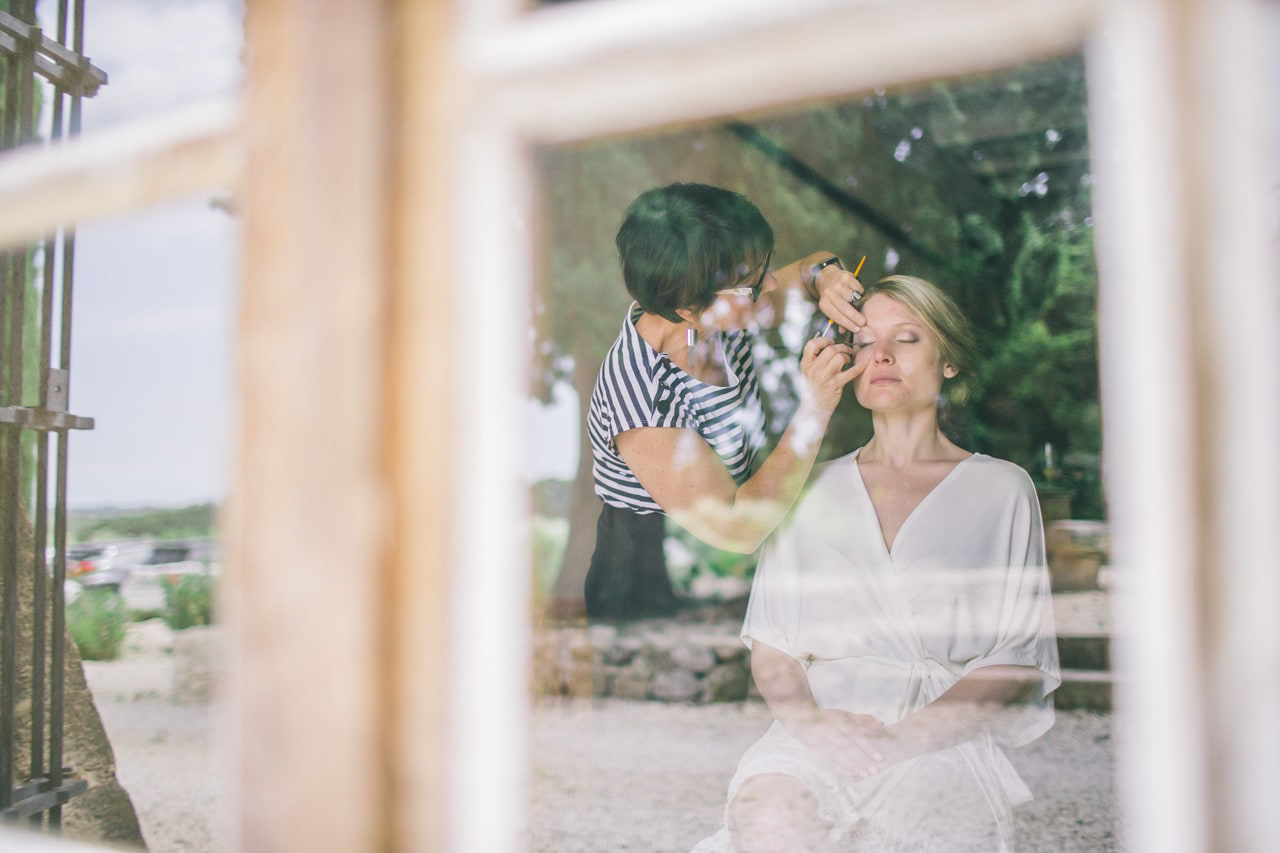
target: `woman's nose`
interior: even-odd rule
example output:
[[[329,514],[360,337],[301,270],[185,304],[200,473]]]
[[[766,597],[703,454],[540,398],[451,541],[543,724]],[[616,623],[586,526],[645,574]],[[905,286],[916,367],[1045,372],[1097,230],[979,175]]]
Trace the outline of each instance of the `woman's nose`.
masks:
[[[873,347],[872,358],[874,362],[879,363],[893,364],[894,358],[890,345],[881,343],[883,344],[877,344]]]

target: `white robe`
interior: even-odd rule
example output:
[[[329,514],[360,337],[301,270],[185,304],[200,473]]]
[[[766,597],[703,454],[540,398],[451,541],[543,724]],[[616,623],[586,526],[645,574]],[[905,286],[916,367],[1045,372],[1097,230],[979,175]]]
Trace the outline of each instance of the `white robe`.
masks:
[[[804,664],[816,704],[873,716],[888,726],[936,699],[966,674],[980,667],[1003,664],[1033,667],[1044,672],[1044,690],[1037,700],[1003,718],[1002,729],[963,744],[895,765],[868,779],[858,781],[798,742],[777,722],[743,755],[729,789],[730,802],[745,780],[761,773],[782,773],[796,778],[814,794],[836,841],[848,839],[852,849],[949,849],[924,830],[908,826],[921,811],[934,815],[944,837],[948,825],[971,820],[975,802],[991,826],[991,851],[1012,849],[1011,806],[1032,796],[1000,748],[1026,744],[1052,726],[1053,712],[1048,696],[1061,682],[1039,504],[1029,476],[1014,464],[977,453],[960,462],[907,517],[888,551],[854,453],[820,465],[793,513],[765,547],[755,575],[742,636],[748,647],[757,639],[790,655]],[[696,853],[728,849],[725,831],[697,846]],[[937,798],[929,804],[901,802],[905,797]],[[958,805],[947,814],[947,798]]]

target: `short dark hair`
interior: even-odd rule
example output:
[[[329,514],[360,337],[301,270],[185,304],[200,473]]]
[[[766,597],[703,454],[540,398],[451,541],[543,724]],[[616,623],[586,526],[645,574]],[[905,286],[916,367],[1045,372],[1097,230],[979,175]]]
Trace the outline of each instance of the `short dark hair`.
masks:
[[[675,322],[684,322],[677,309],[703,310],[714,301],[716,290],[734,286],[763,263],[773,248],[773,231],[757,207],[744,196],[726,189],[695,183],[678,183],[646,190],[629,207],[616,238],[626,288],[642,309]]]

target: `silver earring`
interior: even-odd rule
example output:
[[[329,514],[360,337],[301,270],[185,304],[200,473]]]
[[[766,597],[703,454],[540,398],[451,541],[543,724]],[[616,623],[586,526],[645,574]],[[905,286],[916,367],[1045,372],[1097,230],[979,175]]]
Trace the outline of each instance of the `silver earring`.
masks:
[[[698,340],[698,333],[696,328],[690,328],[686,330],[686,341],[688,349],[692,350],[696,347]]]

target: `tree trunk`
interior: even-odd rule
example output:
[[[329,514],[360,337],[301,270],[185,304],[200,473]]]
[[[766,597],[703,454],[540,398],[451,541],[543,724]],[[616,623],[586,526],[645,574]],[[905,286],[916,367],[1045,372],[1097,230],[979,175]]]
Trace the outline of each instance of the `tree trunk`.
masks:
[[[585,615],[584,590],[585,580],[595,543],[596,525],[601,503],[594,492],[592,473],[592,458],[586,426],[586,415],[599,366],[598,357],[577,352],[574,356],[572,383],[577,392],[580,405],[578,421],[580,442],[578,465],[570,493],[568,537],[560,569],[550,594],[549,611],[559,617],[579,617]]]

